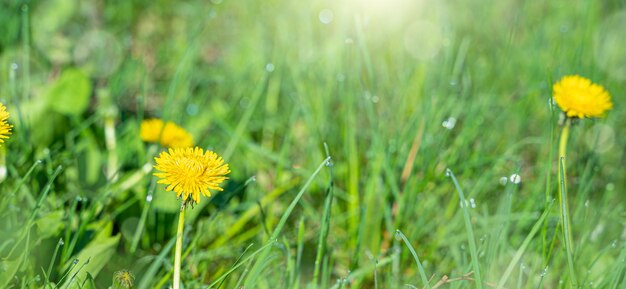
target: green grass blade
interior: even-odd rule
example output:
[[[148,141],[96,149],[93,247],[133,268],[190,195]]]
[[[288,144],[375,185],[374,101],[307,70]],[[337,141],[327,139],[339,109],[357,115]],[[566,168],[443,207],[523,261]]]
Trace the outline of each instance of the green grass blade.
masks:
[[[544,222],[550,212],[552,207],[552,202],[551,205],[546,209],[532,228],[530,232],[525,239],[522,244],[516,252],[513,258],[509,264],[507,268],[500,279],[497,285],[496,289],[502,289],[513,271],[515,267],[520,260],[523,255],[526,251],[530,243],[534,237],[537,232],[541,229]]]
[[[318,167],[304,185],[288,207],[283,214],[279,222],[273,232],[270,238],[270,242],[274,242],[277,238],[286,223],[288,218],[291,214],[295,207],[310,185],[315,177],[319,174],[322,169],[329,164],[330,158],[331,157],[327,157]],[[264,247],[264,248],[254,266],[252,267],[244,285],[245,288],[254,288],[255,286],[256,280],[260,274],[264,264],[262,261],[266,259],[270,251],[270,247]]]
[[[468,241],[470,250],[471,257],[471,261],[476,281],[476,287],[479,289],[483,288],[481,273],[475,237],[471,222],[471,218],[464,194],[458,182],[453,173],[450,169],[446,169],[446,176],[449,176],[451,178],[458,193],[463,213]]]
[[[400,230],[396,230],[396,234],[402,238],[404,242],[411,252],[416,263],[419,271],[420,276],[425,287],[425,288],[430,289],[431,287],[423,266],[419,259],[419,258],[416,252],[410,242],[407,238]]]

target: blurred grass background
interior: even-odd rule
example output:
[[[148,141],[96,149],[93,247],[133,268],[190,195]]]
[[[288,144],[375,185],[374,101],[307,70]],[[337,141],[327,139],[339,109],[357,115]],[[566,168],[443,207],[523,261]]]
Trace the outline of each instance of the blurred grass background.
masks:
[[[446,288],[482,288],[475,280],[477,263],[485,287],[528,288],[569,288],[573,285],[558,228],[558,207],[549,205],[557,192],[555,140],[559,132],[559,109],[551,105],[551,85],[563,75],[580,74],[604,86],[613,96],[614,108],[605,119],[579,121],[572,130],[568,163],[569,188],[578,288],[626,288],[625,137],[623,100],[626,72],[626,4],[622,1],[478,1],[462,0],[230,1],[79,1],[75,0],[9,1],[0,2],[0,100],[9,108],[13,136],[0,148],[5,173],[0,184],[0,288],[109,288],[116,272],[126,269],[135,275],[134,288],[166,288],[171,285],[173,240],[179,204],[146,170],[156,150],[138,139],[140,120],[155,116],[176,122],[192,133],[198,146],[217,151],[233,169],[225,190],[188,212],[182,279],[186,288],[422,288],[421,267],[433,286],[447,274]],[[468,201],[463,203],[445,169],[453,171]],[[290,214],[277,239],[270,239],[285,211]],[[474,238],[466,232],[463,210],[469,210]],[[401,236],[405,236],[421,260],[419,268]],[[287,208],[299,191],[304,193],[292,213]],[[476,242],[478,258],[471,258],[470,242]],[[324,167],[326,142],[332,161]],[[540,224],[540,232],[531,234],[534,224]],[[510,263],[514,273],[503,277]]]

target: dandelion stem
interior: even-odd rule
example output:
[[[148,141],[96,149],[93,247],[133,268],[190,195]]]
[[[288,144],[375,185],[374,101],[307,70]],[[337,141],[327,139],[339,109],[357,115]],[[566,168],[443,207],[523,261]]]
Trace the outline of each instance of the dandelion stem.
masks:
[[[573,255],[572,235],[569,217],[569,212],[567,198],[566,157],[567,145],[571,123],[569,117],[565,122],[561,134],[559,144],[559,165],[558,176],[559,184],[558,189],[560,213],[562,228],[563,238],[565,245],[565,250],[567,255],[568,265],[573,287],[576,288],[576,276],[573,261]]]
[[[175,258],[173,284],[173,289],[179,289],[180,283],[180,274],[181,262],[182,244],[184,224],[185,208],[185,201],[182,201],[181,205],[177,230],[175,249]]]

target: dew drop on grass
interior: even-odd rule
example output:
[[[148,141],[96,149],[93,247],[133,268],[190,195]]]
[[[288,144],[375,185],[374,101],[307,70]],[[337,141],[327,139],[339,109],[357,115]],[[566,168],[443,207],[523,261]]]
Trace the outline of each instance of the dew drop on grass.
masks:
[[[452,173],[452,172],[448,167],[445,171],[445,175],[446,177],[450,177]]]
[[[509,179],[510,179],[511,182],[515,184],[519,184],[521,181],[521,176],[518,174],[512,174]]]
[[[273,72],[275,69],[275,67],[273,63],[268,63],[267,65],[266,63],[265,70],[268,72]]]
[[[542,271],[540,275],[541,277],[545,277],[547,275],[548,271],[548,266],[546,266]]]
[[[449,118],[445,120],[442,122],[442,126],[447,129],[450,130],[454,128],[456,124],[457,119],[453,117],[449,117]]]
[[[333,21],[334,17],[334,14],[332,10],[328,9],[324,9],[319,12],[319,21],[324,24],[329,24]]]
[[[63,246],[64,244],[64,242],[62,238],[60,240],[59,238],[58,246]]]
[[[610,248],[616,248],[617,246],[617,240],[614,240],[612,241],[610,246],[612,247]]]
[[[325,166],[329,167],[332,167],[334,165],[330,158],[326,161]]]
[[[476,208],[476,204],[474,198],[470,198],[469,203],[470,201],[470,207],[472,208]]]
[[[74,259],[72,263],[74,264],[72,265],[74,265],[78,264],[79,260],[80,259]]]
[[[378,103],[380,101],[380,97],[376,95],[373,95],[371,99],[373,103]]]
[[[148,203],[152,201],[153,199],[153,198],[152,194],[148,194],[146,197],[146,202],[148,202]]]
[[[503,186],[505,186],[507,184],[508,180],[508,179],[505,175],[503,178],[502,176],[499,180],[499,183]]]
[[[13,70],[17,70],[19,67],[17,63],[12,63],[11,65],[11,69]]]
[[[589,199],[588,201],[587,199],[584,204],[585,207],[589,207],[590,203]]]

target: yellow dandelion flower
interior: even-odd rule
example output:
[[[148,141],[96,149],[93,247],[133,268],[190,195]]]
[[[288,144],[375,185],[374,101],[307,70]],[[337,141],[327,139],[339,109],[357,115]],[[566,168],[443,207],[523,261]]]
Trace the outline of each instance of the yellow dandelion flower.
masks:
[[[187,131],[172,122],[167,122],[164,129],[163,127],[164,123],[161,119],[150,119],[142,121],[140,131],[140,136],[143,141],[150,142],[160,142],[165,147],[171,148],[182,147],[184,148],[193,146],[193,138]],[[160,141],[158,140],[160,135]]]
[[[202,148],[197,147],[193,148],[171,148],[166,152],[162,152],[159,156],[155,158],[156,165],[154,166],[156,170],[161,171],[153,174],[161,179],[157,182],[168,185],[166,191],[174,191],[178,197],[182,197],[184,203],[191,197],[192,203],[199,203],[201,194],[207,197],[211,195],[209,189],[220,191],[224,190],[218,186],[225,180],[229,178],[224,176],[230,172],[229,167],[222,158],[212,151],[208,151],[204,152]]]
[[[561,109],[565,112],[568,117],[576,117],[580,118],[593,117],[603,117],[608,110],[612,109],[613,105],[609,93],[600,85],[592,83],[589,79],[576,75],[565,76],[553,86],[553,95],[554,99]]]
[[[9,114],[7,111],[5,106],[1,103],[0,104],[0,143],[4,143],[4,139],[8,139],[11,134],[11,129],[13,126],[8,123]]]

